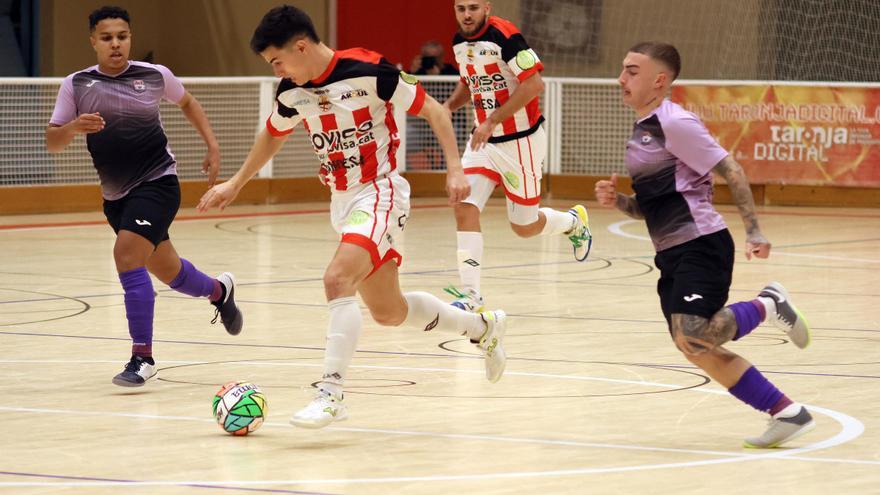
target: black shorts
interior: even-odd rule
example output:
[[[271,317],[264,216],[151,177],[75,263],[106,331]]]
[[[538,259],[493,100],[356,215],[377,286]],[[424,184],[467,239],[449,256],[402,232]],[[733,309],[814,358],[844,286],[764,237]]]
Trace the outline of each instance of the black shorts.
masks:
[[[734,262],[734,243],[728,229],[709,234],[657,253],[655,257],[655,264],[661,273],[657,288],[666,322],[671,323],[671,315],[675,313],[695,315],[709,319],[727,303]]]
[[[168,230],[177,213],[180,206],[181,197],[179,181],[177,175],[166,175],[155,180],[143,183],[135,187],[125,196],[117,200],[111,201],[105,200],[103,205],[104,213],[110,225],[117,234],[121,230],[131,231],[147,239],[155,246],[165,240],[169,240]]]

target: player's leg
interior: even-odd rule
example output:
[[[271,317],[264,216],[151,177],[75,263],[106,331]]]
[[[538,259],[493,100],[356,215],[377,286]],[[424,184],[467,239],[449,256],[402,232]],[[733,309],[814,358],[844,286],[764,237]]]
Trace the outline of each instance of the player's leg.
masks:
[[[207,298],[215,308],[213,323],[220,319],[228,333],[234,335],[240,333],[243,323],[243,317],[235,302],[235,279],[232,273],[226,272],[221,273],[217,278],[213,278],[197,269],[191,262],[179,256],[170,240],[166,239],[159,244],[147,262],[147,269],[160,280],[174,290],[192,297]]]

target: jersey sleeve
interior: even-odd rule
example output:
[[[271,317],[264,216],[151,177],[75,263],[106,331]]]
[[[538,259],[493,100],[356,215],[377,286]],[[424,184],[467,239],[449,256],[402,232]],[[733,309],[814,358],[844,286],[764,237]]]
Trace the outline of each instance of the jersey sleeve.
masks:
[[[76,119],[77,115],[77,110],[74,97],[73,84],[73,74],[64,79],[60,87],[53,112],[49,122],[51,125],[62,126]]]
[[[535,51],[529,47],[524,38],[521,34],[517,32],[506,38],[502,45],[502,57],[518,80],[522,81],[536,73],[544,70],[544,67]]]
[[[695,115],[682,115],[662,124],[665,137],[666,149],[686,165],[703,176],[710,171],[723,159],[728,155],[727,151],[717,142],[704,125]]]
[[[179,103],[185,94],[185,88],[179,79],[166,67],[162,65],[156,65],[155,68],[162,74],[164,81],[164,89],[163,98],[174,103]]]
[[[294,87],[292,83],[287,79],[282,79],[278,86],[276,93],[275,104],[273,111],[266,121],[266,128],[270,134],[276,137],[281,137],[290,134],[303,118],[294,107],[285,105],[282,100]]]
[[[411,115],[416,115],[420,112],[425,100],[426,94],[418,79],[414,76],[399,70],[384,59],[380,64],[377,80],[377,91],[380,98],[391,103],[396,107],[405,109]]]

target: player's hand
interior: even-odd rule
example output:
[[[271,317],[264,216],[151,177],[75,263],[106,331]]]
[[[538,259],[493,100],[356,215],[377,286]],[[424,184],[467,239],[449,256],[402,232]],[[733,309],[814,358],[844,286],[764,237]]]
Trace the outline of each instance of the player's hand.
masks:
[[[90,114],[82,114],[75,119],[72,123],[74,132],[81,134],[89,134],[98,132],[104,129],[105,125],[105,122],[98,112]]]
[[[596,197],[600,205],[606,207],[615,207],[616,203],[616,194],[617,196],[616,187],[618,178],[616,173],[613,173],[610,180],[601,180],[596,182],[595,187],[595,191]]]
[[[470,138],[470,146],[472,150],[477,151],[484,146],[492,135],[493,131],[497,124],[495,124],[488,118],[476,128]]]
[[[207,175],[207,180],[209,188],[214,186],[220,169],[220,155],[219,148],[210,148],[210,146],[203,161],[202,168],[202,173]]]
[[[751,260],[752,256],[759,258],[769,258],[771,247],[771,243],[765,238],[761,232],[755,232],[747,236],[746,245],[746,259]]]
[[[470,194],[470,185],[464,173],[460,171],[451,171],[447,173],[447,180],[446,187],[450,205],[454,205],[466,199]]]
[[[205,212],[214,207],[218,207],[222,210],[233,201],[239,192],[241,188],[232,180],[211,187],[202,197],[197,206],[198,212]]]

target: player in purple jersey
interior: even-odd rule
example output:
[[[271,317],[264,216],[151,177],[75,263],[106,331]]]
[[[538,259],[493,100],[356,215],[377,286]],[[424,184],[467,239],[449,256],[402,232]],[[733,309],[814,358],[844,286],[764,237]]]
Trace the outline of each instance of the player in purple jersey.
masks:
[[[238,335],[242,326],[242,316],[234,301],[235,280],[227,271],[213,279],[199,271],[188,261],[179,257],[169,239],[168,230],[180,206],[180,188],[176,173],[176,161],[170,150],[159,116],[159,105],[162,98],[175,102],[206,143],[208,150],[203,165],[210,187],[219,173],[219,148],[208,120],[200,104],[168,69],[160,65],[129,61],[131,42],[130,18],[126,11],[117,7],[102,7],[89,15],[90,41],[97,55],[98,64],[70,75],[63,81],[46,134],[49,152],[62,152],[78,134],[84,134],[101,183],[105,216],[117,236],[113,252],[115,263],[124,292],[125,307],[132,344],[132,355],[124,370],[113,378],[113,384],[129,387],[141,386],[158,372],[152,354],[154,291],[148,271],[176,291],[195,297],[207,298],[216,308],[214,322],[219,316],[228,333]]]
[[[656,251],[655,263],[660,271],[658,290],[662,308],[675,344],[688,360],[699,367],[741,401],[771,415],[770,426],[761,436],[745,439],[745,446],[756,448],[776,447],[814,429],[814,421],[805,407],[790,400],[745,359],[723,347],[724,343],[742,338],[768,318],[785,331],[796,347],[805,348],[810,342],[810,328],[781,283],[773,282],[760,291],[755,299],[726,305],[734,261],[734,243],[724,221],[712,205],[712,171],[726,180],[746,228],[746,257],[768,258],[771,246],[760,230],[748,181],[741,166],[716,142],[699,119],[664,97],[682,68],[679,54],[671,44],[646,42],[636,45],[627,52],[619,79],[624,103],[635,111],[638,119],[626,147],[626,167],[632,178],[635,194],[629,196],[616,192],[616,174],[609,180],[598,181],[595,188],[597,199],[602,206],[615,207],[633,218],[645,220]]]
[[[507,316],[500,310],[476,314],[453,307],[427,292],[401,292],[398,269],[402,257],[395,248],[409,216],[409,184],[396,170],[395,148],[399,142],[395,106],[429,121],[447,160],[447,189],[451,205],[467,197],[470,189],[461,167],[451,120],[440,104],[426,93],[416,78],[400,71],[377,53],[360,48],[335,51],[320,41],[310,18],[301,10],[286,4],[268,11],[256,29],[250,47],[271,65],[276,76],[281,77],[275,97],[275,107],[241,168],[230,180],[213,187],[202,198],[198,208],[203,211],[214,206],[225,207],[268,160],[278,152],[298,124],[302,122],[321,163],[319,177],[331,190],[331,223],[340,236],[338,246],[324,274],[323,281],[329,312],[323,373],[313,401],[291,417],[291,423],[302,428],[321,428],[348,417],[342,389],[361,333],[363,320],[355,294],[359,294],[376,322],[384,326],[403,326],[425,332],[434,330],[466,335],[483,355],[486,377],[491,383],[501,379],[507,359],[502,345]]]

